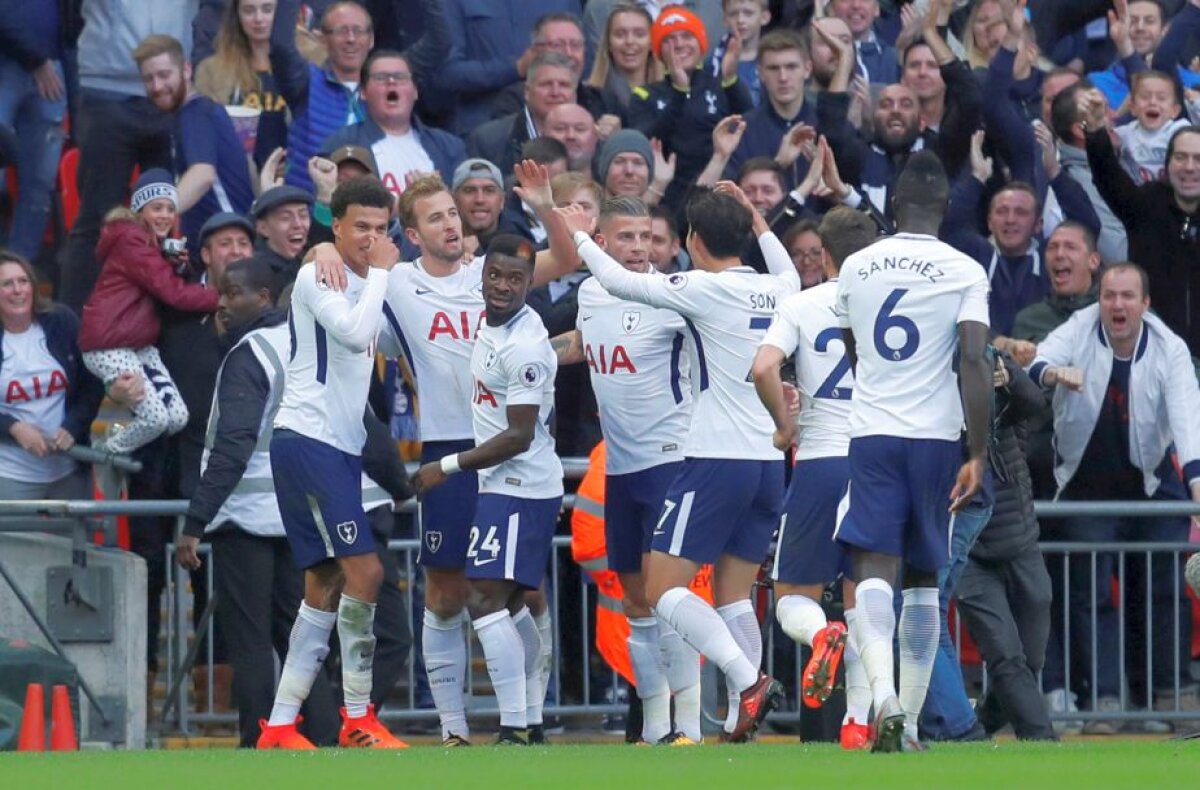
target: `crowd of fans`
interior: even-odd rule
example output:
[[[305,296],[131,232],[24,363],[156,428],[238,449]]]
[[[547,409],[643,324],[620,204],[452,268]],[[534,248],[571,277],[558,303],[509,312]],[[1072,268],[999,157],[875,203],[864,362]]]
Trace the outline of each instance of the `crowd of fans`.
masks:
[[[87,497],[80,468],[62,452],[85,440],[104,389],[115,402],[135,406],[135,418],[106,437],[109,450],[140,453],[149,471],[128,480],[131,497],[190,498],[195,489],[222,346],[214,285],[230,262],[250,256],[268,263],[283,299],[307,248],[331,238],[331,195],[340,181],[373,174],[397,197],[419,177],[437,173],[453,192],[468,258],[482,252],[497,233],[517,233],[545,247],[547,230],[514,188],[514,166],[527,159],[547,167],[555,202],[596,212],[607,196],[637,196],[653,207],[652,264],[664,273],[689,269],[683,208],[691,194],[734,179],[784,243],[806,287],[823,281],[819,217],[839,203],[868,213],[883,234],[892,232],[891,188],[911,152],[936,151],[955,186],[941,237],[987,269],[994,346],[1027,368],[1047,334],[1096,301],[1099,272],[1128,259],[1146,269],[1151,310],[1200,359],[1200,129],[1200,0],[688,0],[676,5],[647,0],[197,0],[149,5],[131,0],[83,0],[79,3],[3,2],[0,8],[0,159],[15,170],[5,253],[0,256],[0,306],[7,394],[0,415],[11,441],[0,444],[0,497]],[[1070,561],[1071,669],[1063,666],[1062,606],[1048,607],[1068,593],[1061,558],[1049,564],[1053,582],[1014,616],[1044,630],[1025,650],[1043,651],[1051,628],[1043,690],[1061,712],[1080,704],[1113,711],[1123,693],[1107,651],[1093,689],[1090,571]],[[1135,622],[1127,655],[1131,677],[1153,679],[1127,691],[1145,706],[1200,708],[1189,666],[1190,619],[1181,616],[1178,629]],[[1019,499],[1162,499],[1146,485],[1059,489],[1048,395],[1028,419],[998,428],[999,455],[1028,460],[1029,474],[1017,477]],[[595,402],[584,369],[565,367],[559,374],[556,412],[559,455],[586,457],[601,437]],[[1187,540],[1187,519],[1101,524],[1069,518],[1041,532],[1077,540]],[[413,388],[402,363],[392,362],[379,382],[376,412],[398,441],[415,441]],[[553,336],[573,327],[584,268],[538,289],[529,299]],[[152,601],[164,585],[163,552],[173,521],[136,519],[133,546],[150,563]],[[1179,575],[1156,561],[1151,575],[1155,607],[1187,606]],[[1102,627],[1118,621],[1108,576],[1095,581]],[[408,260],[421,253],[398,211],[389,230]],[[65,235],[59,222],[66,177],[81,199]],[[59,176],[64,145],[78,148],[78,171]],[[996,541],[980,538],[978,561],[996,563]],[[157,642],[157,605],[151,605],[151,646]],[[1088,722],[1093,732],[1116,731],[1113,722]],[[1014,518],[1027,524],[1033,510],[1020,505]],[[54,306],[38,280],[53,282]],[[764,269],[754,245],[745,258]]]

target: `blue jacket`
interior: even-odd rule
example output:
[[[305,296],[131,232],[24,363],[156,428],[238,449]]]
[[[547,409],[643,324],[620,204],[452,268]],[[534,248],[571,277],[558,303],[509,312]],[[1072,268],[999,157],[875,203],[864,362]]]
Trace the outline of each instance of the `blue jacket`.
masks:
[[[347,124],[347,119],[353,111],[355,119],[362,120],[363,112],[355,94],[342,85],[328,68],[319,68],[306,60],[295,47],[294,28],[300,0],[281,0],[277,8],[272,32],[270,57],[272,73],[293,117],[288,130],[286,183],[312,191],[314,187],[308,174],[308,161],[319,149],[322,142],[334,132]]]
[[[1040,234],[1035,235],[1028,251],[1020,256],[1003,255],[990,239],[983,237],[975,228],[975,219],[985,186],[974,177],[967,177],[955,186],[943,223],[941,235],[943,240],[974,259],[987,270],[991,288],[989,307],[991,330],[1006,337],[1011,334],[1016,314],[1026,306],[1042,301],[1050,292],[1048,272],[1045,263],[1046,239]],[[1064,218],[1084,223],[1095,235],[1099,234],[1100,222],[1085,190],[1063,169],[1050,185],[1063,208]]]
[[[442,179],[448,183],[457,167],[466,157],[465,146],[462,140],[456,136],[436,128],[425,126],[414,115],[410,124],[422,147],[429,156],[436,170],[440,172]],[[386,136],[384,132],[372,118],[368,117],[358,123],[340,128],[323,140],[315,152],[325,155],[346,145],[360,146],[370,151],[373,144]]]
[[[48,350],[63,369],[67,378],[66,409],[62,425],[74,438],[77,444],[89,444],[91,425],[104,395],[104,387],[101,381],[90,373],[84,366],[78,344],[80,320],[71,309],[63,305],[55,305],[48,312],[35,314],[35,320],[42,328],[45,334]],[[8,438],[10,428],[17,421],[8,414],[0,414],[0,436]],[[2,361],[0,361],[0,375],[6,375]],[[0,325],[0,344],[5,330]]]
[[[815,127],[817,122],[815,110],[811,102],[806,102],[794,118],[786,119],[779,115],[766,95],[756,108],[745,114],[744,119],[746,126],[742,138],[726,166],[724,173],[726,179],[735,180],[742,166],[751,158],[762,157],[774,158],[785,133],[796,123],[803,123]],[[794,188],[808,174],[809,161],[801,155],[786,172],[788,190]]]

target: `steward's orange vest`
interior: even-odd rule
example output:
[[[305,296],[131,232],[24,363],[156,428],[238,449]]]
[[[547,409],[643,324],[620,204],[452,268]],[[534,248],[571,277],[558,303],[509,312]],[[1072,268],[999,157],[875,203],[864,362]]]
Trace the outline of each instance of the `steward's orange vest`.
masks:
[[[596,647],[608,665],[621,675],[632,685],[636,685],[627,645],[630,627],[622,609],[623,590],[617,573],[608,569],[604,523],[605,473],[606,444],[601,441],[590,454],[588,470],[578,487],[571,521],[573,558],[592,578],[599,589],[596,611]],[[711,587],[712,565],[704,565],[688,588],[711,604],[713,600]]]

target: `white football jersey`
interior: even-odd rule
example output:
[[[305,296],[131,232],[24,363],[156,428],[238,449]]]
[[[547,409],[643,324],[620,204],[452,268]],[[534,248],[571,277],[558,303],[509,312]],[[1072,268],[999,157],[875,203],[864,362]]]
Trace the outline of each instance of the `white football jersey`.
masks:
[[[388,279],[387,271],[372,268],[364,280],[346,268],[348,282],[345,292],[338,292],[316,282],[314,264],[306,264],[299,269],[292,294],[289,314],[290,352],[283,398],[274,425],[325,443],[349,454],[360,456],[366,439],[363,417],[366,407]]]
[[[779,300],[793,291],[791,284],[781,277],[759,274],[744,265],[717,273],[697,271],[659,276],[631,272],[610,257],[590,238],[578,248],[596,279],[613,296],[678,312],[684,318],[691,363],[694,405],[684,455],[690,457],[747,460],[779,460],[782,454],[772,446],[773,422],[758,398],[750,372],[755,352],[769,326]]]
[[[835,307],[837,284],[835,279],[788,297],[782,301],[762,344],[780,349],[785,355],[796,354],[795,364],[801,403],[798,418],[797,461],[847,455],[849,440],[849,422],[854,381]]]
[[[470,360],[477,334],[484,321],[484,305],[481,288],[483,258],[478,257],[447,277],[432,276],[422,268],[420,260],[399,263],[390,274],[384,311],[388,326],[397,337],[413,373],[417,394],[420,438],[424,441],[464,440],[472,437],[471,404],[473,385],[470,372]]]
[[[682,459],[691,410],[691,395],[684,344],[687,328],[682,318],[674,312],[616,298],[605,291],[594,278],[587,279],[578,290],[577,326],[582,335],[585,359],[599,407],[601,425],[607,445],[606,470],[608,474],[627,474]]]
[[[553,416],[557,360],[541,318],[526,305],[503,326],[493,327],[484,323],[477,336],[470,364],[474,394],[471,400],[475,443],[480,445],[508,428],[507,406],[535,405],[540,407],[533,442],[526,451],[494,467],[478,470],[480,493],[496,493],[528,499],[543,499],[563,495],[562,470],[548,426]]]
[[[837,286],[837,308],[840,325],[853,331],[858,359],[850,425],[852,437],[880,435],[920,439],[958,440],[963,424],[963,414],[955,369],[958,323],[972,321],[988,325],[988,279],[980,264],[930,235],[899,233],[850,256],[843,264]]]

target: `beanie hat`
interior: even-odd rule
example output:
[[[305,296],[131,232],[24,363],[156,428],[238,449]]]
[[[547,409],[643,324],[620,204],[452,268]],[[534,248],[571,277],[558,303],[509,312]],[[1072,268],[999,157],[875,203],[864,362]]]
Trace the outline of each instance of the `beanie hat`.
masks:
[[[178,208],[178,197],[173,176],[163,168],[152,168],[142,173],[136,181],[130,204],[130,209],[135,212],[139,212],[145,205],[156,199],[167,198]]]
[[[622,153],[636,153],[642,156],[647,163],[649,170],[649,182],[653,182],[654,176],[654,164],[655,160],[649,139],[642,133],[634,129],[622,129],[611,136],[603,145],[594,161],[594,179],[602,186],[605,182],[608,170],[613,160],[618,155]]]
[[[689,32],[698,40],[701,53],[707,51],[708,45],[705,25],[702,20],[691,11],[680,5],[670,5],[663,8],[651,28],[651,46],[655,57],[661,59],[661,50],[664,39],[673,33],[681,31]]]

